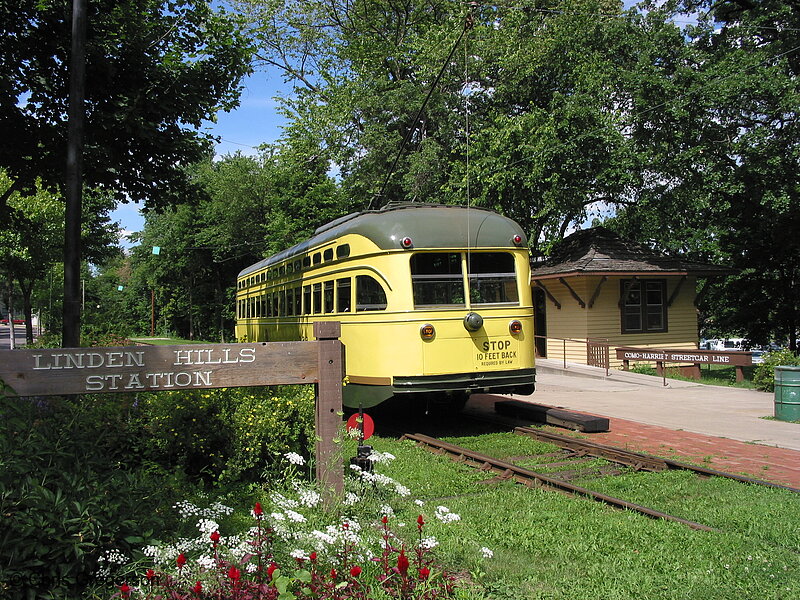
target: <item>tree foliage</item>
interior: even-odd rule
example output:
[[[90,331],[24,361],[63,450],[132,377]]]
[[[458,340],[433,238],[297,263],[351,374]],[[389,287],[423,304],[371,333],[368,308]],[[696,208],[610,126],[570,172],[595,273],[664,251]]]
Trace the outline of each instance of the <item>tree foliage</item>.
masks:
[[[84,180],[88,186],[109,189],[118,201],[144,201],[148,207],[163,206],[174,200],[190,201],[193,189],[183,167],[210,153],[209,135],[198,130],[220,110],[231,110],[238,102],[238,82],[249,69],[249,51],[232,17],[213,10],[206,0],[89,0],[87,4],[86,113],[84,151]],[[0,163],[14,182],[13,190],[31,191],[39,178],[47,186],[62,185],[66,146],[69,58],[71,34],[71,2],[67,0],[0,0],[0,121],[4,142],[0,150]]]
[[[752,3],[745,0],[719,2],[687,1],[665,3],[663,16],[680,20],[690,14],[700,16],[697,24],[684,29],[688,41],[656,64],[654,76],[641,86],[643,103],[658,109],[637,111],[633,129],[636,142],[648,156],[646,183],[639,191],[635,202],[623,211],[617,224],[623,232],[666,248],[690,253],[694,258],[724,260],[737,270],[727,281],[714,284],[705,309],[711,331],[738,332],[761,344],[776,336],[796,348],[800,314],[798,299],[800,275],[800,241],[795,234],[800,226],[800,128],[798,121],[800,106],[800,9],[791,4],[775,1]]]

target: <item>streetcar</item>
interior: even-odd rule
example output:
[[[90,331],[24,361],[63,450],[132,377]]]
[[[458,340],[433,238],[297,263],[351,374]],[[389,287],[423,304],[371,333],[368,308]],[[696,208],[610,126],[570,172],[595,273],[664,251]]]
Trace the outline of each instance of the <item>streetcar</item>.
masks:
[[[471,393],[533,393],[535,382],[533,311],[527,238],[517,223],[493,211],[474,207],[416,203],[391,203],[380,209],[350,214],[319,227],[311,238],[242,270],[237,279],[237,339],[250,342],[291,341],[313,339],[313,321],[339,320],[345,353],[344,405],[351,408],[371,408],[391,398],[406,400],[414,398],[461,409]]]

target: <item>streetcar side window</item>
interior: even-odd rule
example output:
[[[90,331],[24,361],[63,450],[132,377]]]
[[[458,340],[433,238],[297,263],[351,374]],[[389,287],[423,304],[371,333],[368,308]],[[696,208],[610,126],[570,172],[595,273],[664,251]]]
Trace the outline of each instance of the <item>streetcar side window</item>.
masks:
[[[461,253],[420,253],[412,255],[410,263],[414,303],[415,307],[436,305],[465,306],[464,286],[462,272]]]
[[[368,275],[358,275],[356,278],[356,311],[368,311],[385,310],[387,306],[386,295],[380,283],[372,277]]]
[[[334,283],[331,279],[330,281],[324,281],[324,289],[323,293],[324,303],[324,313],[332,313],[334,310]]]
[[[312,313],[311,296],[311,285],[303,286],[303,314],[307,315]]]
[[[314,283],[313,286],[313,308],[312,312],[315,314],[320,314],[322,311],[322,287],[321,283]]]
[[[477,253],[473,252],[467,254],[467,261],[469,277],[470,299],[473,304],[514,303],[519,303],[519,299],[513,254],[505,252],[487,252]]]
[[[301,289],[302,288],[298,287],[293,288],[294,310],[294,314],[298,316],[302,314],[302,302]]]
[[[351,279],[349,278],[336,279],[337,312],[342,313],[351,312]]]
[[[337,259],[349,257],[350,253],[350,244],[343,244],[336,247],[336,255]]]
[[[333,260],[334,254],[333,248],[329,248],[323,251],[323,260],[326,262]]]

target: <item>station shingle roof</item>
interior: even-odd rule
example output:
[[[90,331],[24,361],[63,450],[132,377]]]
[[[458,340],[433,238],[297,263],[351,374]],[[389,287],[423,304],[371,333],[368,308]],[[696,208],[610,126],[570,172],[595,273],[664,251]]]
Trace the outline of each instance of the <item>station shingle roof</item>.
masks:
[[[623,239],[614,232],[604,227],[600,226],[576,232],[565,238],[555,247],[552,255],[545,261],[532,263],[532,279],[536,279],[595,273],[607,274],[616,273],[632,274],[645,273],[711,275],[722,275],[730,273],[730,269],[724,266],[688,261],[681,258],[667,255],[651,249],[639,243]]]

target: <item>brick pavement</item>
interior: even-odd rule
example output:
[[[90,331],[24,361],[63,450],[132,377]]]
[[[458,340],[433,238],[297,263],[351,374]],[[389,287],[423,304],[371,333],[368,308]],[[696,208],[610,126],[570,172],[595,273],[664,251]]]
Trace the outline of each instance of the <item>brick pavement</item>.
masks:
[[[714,469],[748,476],[794,487],[800,489],[800,452],[783,448],[762,445],[639,423],[619,418],[610,418],[610,431],[603,433],[580,434],[593,441],[636,451],[699,464]],[[554,432],[563,434],[566,430],[553,427]]]

